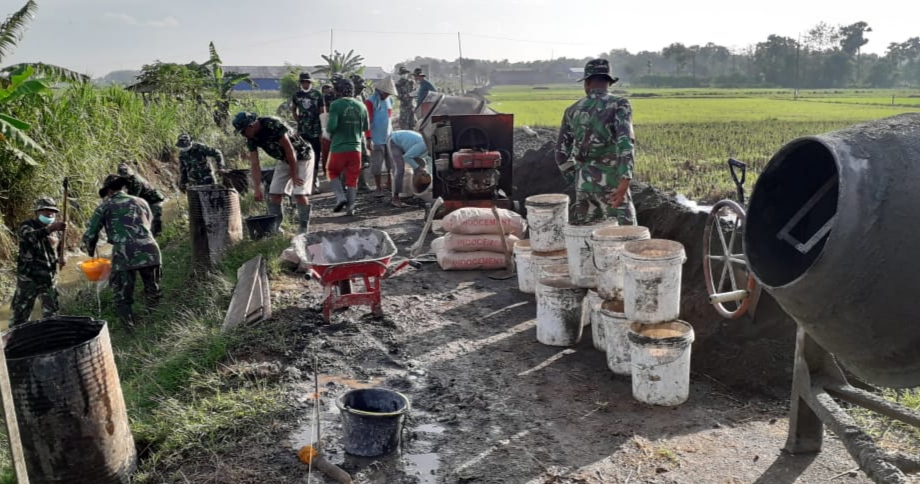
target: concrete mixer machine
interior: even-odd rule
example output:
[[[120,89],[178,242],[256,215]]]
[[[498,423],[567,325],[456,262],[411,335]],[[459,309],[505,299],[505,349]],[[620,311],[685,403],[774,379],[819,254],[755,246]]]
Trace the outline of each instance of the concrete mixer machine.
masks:
[[[920,412],[891,403],[875,392],[858,389],[848,382],[846,371],[872,386],[903,388],[920,386],[920,309],[916,302],[920,279],[917,260],[920,253],[920,240],[914,231],[920,216],[920,112],[880,120],[822,135],[793,140],[776,153],[760,175],[749,201],[743,237],[745,258],[756,279],[798,324],[790,425],[786,450],[794,454],[820,451],[824,425],[836,433],[864,472],[877,483],[909,483],[905,474],[920,472],[920,457],[884,451],[861,429],[837,401],[859,406],[913,426],[920,427]]]

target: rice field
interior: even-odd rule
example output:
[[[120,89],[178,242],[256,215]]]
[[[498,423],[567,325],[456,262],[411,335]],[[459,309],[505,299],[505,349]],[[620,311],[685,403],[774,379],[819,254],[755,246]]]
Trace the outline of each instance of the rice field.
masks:
[[[748,188],[756,179],[756,174],[782,145],[800,136],[823,133],[857,123],[907,112],[920,112],[920,91],[891,90],[817,91],[800,91],[796,97],[791,90],[761,89],[706,89],[666,90],[639,89],[620,92],[631,100],[637,141],[637,176],[661,189],[678,192],[692,199],[709,202],[730,196],[735,192],[725,165],[729,156],[745,161],[751,168]],[[579,85],[568,86],[510,86],[493,88],[489,96],[490,107],[500,112],[515,114],[515,125],[558,128],[565,108],[584,95]]]

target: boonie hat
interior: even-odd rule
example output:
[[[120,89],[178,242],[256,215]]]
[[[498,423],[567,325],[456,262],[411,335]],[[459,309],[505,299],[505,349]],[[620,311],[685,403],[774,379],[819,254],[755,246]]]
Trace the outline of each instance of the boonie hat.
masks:
[[[191,143],[191,139],[190,135],[186,134],[180,134],[177,140],[176,146],[181,148],[188,147]]]
[[[306,81],[312,81],[312,77],[310,73],[305,71],[305,72],[300,73],[299,77],[299,81],[301,82]]]
[[[34,203],[34,211],[39,212],[37,211],[48,210],[58,212],[60,211],[54,199],[49,197],[41,197],[36,199]]]
[[[427,77],[425,73],[424,75],[422,68],[421,67],[417,67],[419,68],[414,69],[413,74],[418,76]]]
[[[99,193],[100,198],[105,198],[109,189],[119,190],[126,185],[127,181],[124,177],[118,175],[110,174],[104,180],[102,188],[100,188]]]
[[[610,71],[610,63],[605,59],[595,59],[590,61],[585,65],[584,72],[584,76],[575,82],[581,82],[593,76],[604,76],[612,83],[616,83],[620,78],[611,76]]]
[[[256,122],[258,118],[256,114],[251,112],[238,112],[235,116],[232,122],[236,133],[239,133],[246,128]]]

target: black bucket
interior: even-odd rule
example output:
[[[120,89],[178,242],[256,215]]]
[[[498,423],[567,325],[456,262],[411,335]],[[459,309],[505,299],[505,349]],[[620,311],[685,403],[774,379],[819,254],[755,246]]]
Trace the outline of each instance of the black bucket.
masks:
[[[82,484],[115,484],[128,483],[136,465],[136,454],[106,322],[84,317],[54,317],[17,326],[10,333],[5,349],[14,403],[30,482]]]
[[[246,218],[246,224],[251,240],[258,240],[270,235],[273,233],[277,219],[277,215],[261,215],[257,216],[251,216]]]
[[[401,432],[406,413],[408,413],[410,405],[408,398],[401,393],[386,389],[373,388],[348,391],[336,400],[336,405],[340,409],[343,421],[343,442],[346,453],[363,457],[375,457],[389,454],[399,446]]]

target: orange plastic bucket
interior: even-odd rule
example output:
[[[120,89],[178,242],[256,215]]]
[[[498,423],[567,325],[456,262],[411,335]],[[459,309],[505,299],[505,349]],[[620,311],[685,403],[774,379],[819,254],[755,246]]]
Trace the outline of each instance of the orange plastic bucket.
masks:
[[[77,264],[79,267],[89,281],[97,282],[107,276],[111,269],[111,260],[104,258],[93,258]]]

